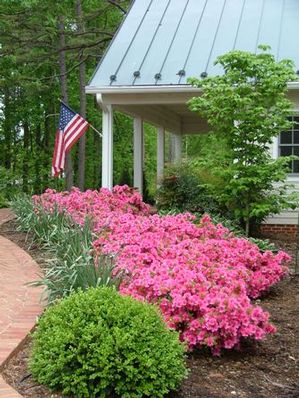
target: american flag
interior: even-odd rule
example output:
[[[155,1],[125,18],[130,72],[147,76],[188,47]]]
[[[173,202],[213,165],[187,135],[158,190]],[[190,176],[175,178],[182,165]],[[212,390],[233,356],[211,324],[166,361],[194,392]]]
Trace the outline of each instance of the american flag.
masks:
[[[88,122],[82,117],[78,114],[73,111],[67,106],[63,103],[61,103],[60,115],[59,122],[59,126],[56,134],[54,152],[52,162],[52,176],[58,177],[64,169],[65,163],[65,156],[70,150],[74,144],[85,132],[89,126]]]

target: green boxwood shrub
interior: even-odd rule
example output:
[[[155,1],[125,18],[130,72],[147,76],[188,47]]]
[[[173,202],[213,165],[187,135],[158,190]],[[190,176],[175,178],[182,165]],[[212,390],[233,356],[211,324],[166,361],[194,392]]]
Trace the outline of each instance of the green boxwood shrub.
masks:
[[[57,304],[48,308],[40,320],[33,336],[33,349],[30,361],[30,368],[35,379],[40,383],[74,397],[116,397],[128,398],[147,397],[158,398],[175,389],[186,375],[184,360],[184,346],[179,342],[177,333],[167,329],[156,307],[118,294],[114,288],[91,288],[85,292],[79,291],[62,300]]]

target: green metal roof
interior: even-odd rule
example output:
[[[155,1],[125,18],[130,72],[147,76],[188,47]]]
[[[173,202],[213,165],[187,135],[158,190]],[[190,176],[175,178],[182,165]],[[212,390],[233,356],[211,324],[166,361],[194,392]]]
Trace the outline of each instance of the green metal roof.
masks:
[[[90,81],[89,86],[97,87],[110,86],[165,85],[185,85],[187,77],[194,76],[199,77],[204,72],[213,75],[222,73],[220,67],[213,65],[216,57],[233,49],[257,52],[259,44],[269,44],[277,60],[288,58],[295,62],[297,71],[299,67],[299,0],[135,0],[131,8]]]

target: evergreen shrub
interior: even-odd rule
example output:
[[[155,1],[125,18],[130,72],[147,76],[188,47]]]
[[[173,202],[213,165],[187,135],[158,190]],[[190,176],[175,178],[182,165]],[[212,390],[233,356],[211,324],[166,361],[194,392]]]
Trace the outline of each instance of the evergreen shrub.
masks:
[[[167,329],[156,307],[136,300],[130,297],[119,295],[113,288],[91,288],[85,292],[79,291],[62,300],[57,304],[48,308],[40,320],[34,336],[34,342],[30,368],[35,379],[53,389],[62,390],[64,394],[83,398],[119,396],[123,398],[152,397],[159,398],[176,388],[186,375],[184,360],[184,346],[179,342],[177,333]]]
[[[205,213],[227,215],[225,207],[220,205],[215,194],[214,185],[220,185],[219,181],[213,181],[211,175],[203,175],[207,170],[203,171],[193,166],[191,162],[184,162],[183,164],[169,167],[165,172],[164,178],[162,179],[160,188],[158,189],[156,198],[158,209],[164,211],[174,210],[178,212],[189,212],[203,214]]]

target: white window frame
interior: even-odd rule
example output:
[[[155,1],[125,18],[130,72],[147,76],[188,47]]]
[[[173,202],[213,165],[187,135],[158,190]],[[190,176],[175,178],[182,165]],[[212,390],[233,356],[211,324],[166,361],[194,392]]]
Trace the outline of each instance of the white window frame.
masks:
[[[273,138],[272,152],[272,156],[275,160],[276,159],[279,157],[279,148],[280,144],[279,139],[279,135]],[[299,182],[299,173],[289,173],[287,177],[287,181],[292,182]],[[293,110],[291,115],[289,116],[299,116],[299,109],[297,108]]]

